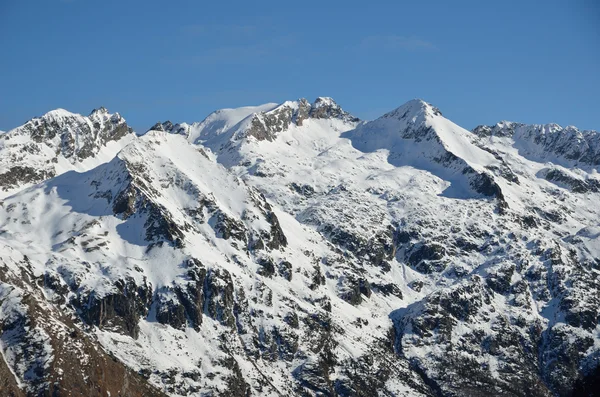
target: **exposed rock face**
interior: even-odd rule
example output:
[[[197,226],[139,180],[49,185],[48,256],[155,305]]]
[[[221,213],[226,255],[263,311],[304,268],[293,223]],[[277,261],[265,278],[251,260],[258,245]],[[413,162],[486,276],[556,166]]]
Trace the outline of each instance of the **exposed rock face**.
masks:
[[[486,150],[473,143],[473,135],[444,119],[438,109],[421,100],[413,100],[373,121],[362,124],[355,129],[344,134],[358,150],[370,152],[385,149],[389,151],[388,162],[396,166],[409,166],[423,168],[442,179],[452,181],[446,193],[450,197],[463,197],[475,194],[497,199],[498,210],[502,213],[508,206],[501,188],[496,179],[489,171],[493,171],[513,184],[519,182],[508,166],[491,150]],[[486,164],[482,167],[475,164],[485,158]],[[464,145],[472,146],[471,152],[465,152]]]
[[[13,166],[0,175],[0,184],[7,189],[16,188],[22,184],[26,184],[35,183],[53,177],[55,174],[52,169],[44,170],[38,170],[32,167],[22,166]]]
[[[44,294],[37,285],[41,284],[29,270],[32,265],[31,260],[3,246],[5,255],[0,266],[0,330],[3,354],[0,364],[0,380],[3,394],[9,396],[50,395],[60,395],[71,393],[99,395],[166,396],[162,392],[148,384],[142,377],[111,356],[99,346],[95,339],[81,328],[81,324],[59,311],[45,299]]]
[[[579,164],[596,166],[600,165],[600,134],[596,131],[581,131],[573,126],[562,127],[556,124],[532,125],[504,121],[492,126],[478,126],[472,131],[480,137],[509,137],[517,141],[527,142],[531,146],[527,147],[523,146],[520,152],[522,156],[536,160],[549,160],[557,157],[571,165]]]
[[[334,118],[343,120],[349,122],[358,122],[359,119],[351,115],[342,109],[332,98],[326,97],[318,97],[312,105],[309,113],[309,117],[320,119],[327,119]]]
[[[317,119],[338,119],[348,122],[359,122],[358,118],[352,116],[341,108],[334,100],[330,98],[318,97],[311,106],[307,100],[303,98],[294,102],[287,102],[276,108],[270,111],[258,113],[252,116],[249,128],[242,137],[252,137],[259,141],[264,140],[272,141],[276,138],[277,134],[287,129],[293,124],[298,126],[302,126],[305,120],[312,118]]]
[[[73,158],[73,161],[82,160],[93,155],[97,150],[99,145],[103,145],[110,141],[117,141],[133,131],[119,114],[110,114],[104,107],[93,110],[87,118],[61,110],[51,112],[39,118],[33,119],[21,127],[11,131],[5,139],[11,139],[16,135],[29,135],[34,143],[61,142],[56,149],[67,158]]]
[[[523,332],[514,323],[507,311],[497,307],[493,300],[493,293],[479,277],[474,277],[451,290],[430,295],[423,304],[417,305],[397,323],[396,329],[398,333],[399,347],[405,352],[410,352],[413,345],[429,351],[427,355],[414,358],[413,362],[431,378],[438,379],[438,384],[446,395],[464,395],[486,392],[496,395],[521,395],[552,396],[551,392],[539,379],[538,349],[541,339],[538,328],[540,324],[533,324]],[[487,356],[494,357],[491,361],[480,361]],[[464,324],[471,324],[465,333]]]
[[[0,175],[0,186],[4,191],[14,189],[25,184],[37,183],[56,175],[56,163],[65,162],[75,169],[82,168],[79,164],[86,160],[93,165],[98,165],[98,161],[89,160],[104,151],[111,157],[135,136],[133,131],[118,113],[110,114],[104,107],[94,110],[86,117],[59,109],[50,112],[38,118],[34,118],[23,125],[0,135],[0,164],[4,170]]]
[[[600,192],[600,179],[590,178],[584,178],[566,170],[555,167],[553,168],[545,168],[538,172],[538,176],[560,187],[566,188],[575,193],[589,193],[591,192],[596,193]]]
[[[178,124],[174,124],[168,120],[164,122],[158,122],[152,127],[151,127],[149,131],[158,131],[171,133],[175,134],[186,135],[187,137],[188,132],[188,128],[184,125]]]
[[[120,118],[100,109],[85,117],[54,111],[0,141],[10,195],[0,201],[0,388],[9,395],[240,396],[555,396],[592,395],[596,391],[600,354],[600,190],[593,158],[594,133],[551,127],[539,129],[513,124],[467,131],[443,117],[436,107],[416,99],[371,122],[360,122],[327,97],[311,103],[305,100],[214,112],[201,123],[157,123],[143,137],[124,132]],[[559,148],[565,137],[581,140]]]
[[[82,294],[77,301],[72,302],[77,308],[82,318],[87,324],[96,326],[100,328],[109,328],[128,335],[137,340],[139,329],[138,325],[139,319],[146,316],[150,302],[152,292],[148,286],[137,286],[132,278],[126,280],[117,280],[114,285],[114,292],[104,296],[96,296],[95,292],[91,291],[89,295]]]

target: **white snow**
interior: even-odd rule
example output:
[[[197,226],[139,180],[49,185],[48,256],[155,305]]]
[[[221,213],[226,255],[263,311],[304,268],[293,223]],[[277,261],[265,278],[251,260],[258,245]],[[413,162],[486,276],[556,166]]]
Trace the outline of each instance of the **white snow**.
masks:
[[[224,368],[219,359],[234,357],[249,384],[256,388],[268,378],[274,389],[265,388],[262,395],[291,394],[294,368],[314,364],[309,342],[313,332],[303,324],[289,331],[298,338],[300,357],[290,361],[247,358],[246,349],[255,349],[253,335],[266,336],[274,329],[288,329],[284,320],[286,313],[325,313],[319,302],[330,301],[332,324],[345,332],[335,333],[337,359],[356,358],[369,353],[375,340],[385,339],[396,315],[419,313],[425,298],[463,286],[468,276],[485,276],[524,257],[529,268],[548,265],[532,252],[567,243],[565,237],[575,234],[582,242],[582,258],[600,257],[599,193],[575,194],[540,177],[549,166],[539,147],[519,141],[525,132],[518,129],[515,135],[480,138],[443,117],[436,108],[420,100],[414,100],[371,122],[309,118],[277,133],[275,139],[259,141],[245,135],[253,118],[283,108],[298,109],[298,101],[216,111],[200,123],[182,124],[186,136],[154,131],[109,143],[93,157],[77,163],[58,157],[56,177],[34,186],[22,186],[6,194],[0,204],[0,240],[3,256],[28,255],[34,275],[57,274],[65,281],[78,280],[83,291],[93,291],[101,297],[114,291],[114,281],[131,277],[139,284],[148,283],[154,291],[184,282],[183,262],[193,256],[209,268],[229,271],[236,294],[243,290],[253,317],[247,320],[254,330],[240,336],[206,314],[198,333],[189,327],[182,331],[156,322],[156,312],[141,320],[139,340],[104,329],[95,330],[101,345],[134,370],[156,370],[149,379],[160,387],[166,387],[160,374],[173,370],[176,382],[184,388],[223,390],[230,368]],[[444,268],[426,275],[407,263],[413,240],[400,245],[387,261],[389,271],[363,260],[373,253],[369,249],[358,259],[347,244],[352,237],[368,243],[391,230],[418,232],[414,240],[445,245]],[[271,231],[258,203],[258,192],[265,194],[289,243],[284,249],[251,253],[241,242],[219,237],[206,207],[199,216],[210,218],[200,221],[189,212],[207,201],[255,235]],[[127,188],[132,179],[146,201],[159,208],[183,231],[183,249],[166,244],[149,249],[146,233],[147,214],[135,214],[126,219],[114,214],[111,200]],[[453,341],[477,330],[491,336],[504,315],[551,324],[558,323],[554,303],[538,301],[530,295],[523,309],[511,305],[508,297],[496,296],[477,313],[490,312],[489,324],[478,317],[477,323],[459,322],[452,332]],[[491,174],[509,205],[510,217],[497,214],[496,201],[473,193],[463,171],[466,167]],[[373,294],[354,307],[340,297],[350,277],[363,277],[373,285]],[[439,346],[421,345],[408,327],[406,356],[431,363],[444,353]],[[266,278],[257,273],[262,258],[293,263],[291,282],[278,275]],[[543,212],[564,214],[564,220],[527,230],[519,223],[524,216]],[[567,167],[569,162],[552,162],[577,180],[598,179],[595,169]],[[13,154],[30,139],[18,130],[8,141],[0,140],[0,152]],[[472,357],[497,377],[503,359],[484,354]],[[412,389],[399,379],[389,379],[389,387],[400,395],[412,395]],[[51,158],[51,145],[24,162],[35,166]],[[59,109],[43,116],[55,120],[83,117]],[[326,277],[324,285],[310,289],[315,267]],[[459,237],[477,248],[458,252],[451,247]],[[518,184],[490,170],[509,169],[518,177]],[[389,283],[396,286],[402,297],[376,291]],[[557,134],[558,127],[549,126],[535,130],[545,135]],[[181,375],[189,371],[199,371],[201,382]],[[331,98],[319,98],[316,106],[334,106]],[[599,335],[585,332],[593,338],[596,351],[600,348]],[[102,120],[109,115],[99,111],[91,116]],[[333,241],[335,232],[349,237]],[[516,272],[511,283],[525,279]],[[498,128],[513,128],[511,123],[501,123]],[[8,268],[17,273],[16,259]],[[337,367],[332,377],[343,378]],[[461,194],[447,194],[451,186]],[[413,287],[415,282],[424,284],[420,290]]]

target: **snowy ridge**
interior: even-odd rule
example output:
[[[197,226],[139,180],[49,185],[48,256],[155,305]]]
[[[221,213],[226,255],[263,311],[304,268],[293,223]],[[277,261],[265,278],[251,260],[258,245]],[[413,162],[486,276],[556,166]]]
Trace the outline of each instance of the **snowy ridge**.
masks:
[[[596,131],[586,130],[581,131],[572,125],[564,128],[557,124],[531,125],[504,121],[492,126],[478,126],[472,131],[479,136],[506,146],[511,146],[518,151],[520,155],[534,161],[541,162],[552,162],[567,167],[585,167],[598,169],[600,162],[600,133]]]
[[[413,396],[466,395],[561,396],[589,390],[600,368],[600,223],[600,179],[581,148],[593,154],[594,133],[582,132],[583,139],[561,149],[558,143],[577,135],[572,127],[480,127],[471,133],[443,117],[436,107],[415,99],[375,120],[364,123],[343,110],[332,98],[322,97],[310,103],[304,99],[214,112],[199,124],[158,123],[142,136],[135,136],[120,117],[100,108],[85,118],[58,109],[13,131],[1,149],[14,153],[33,144],[61,149],[54,173],[15,183],[0,205],[0,377],[14,394],[98,389],[117,396],[127,388],[133,395],[222,396]],[[93,368],[116,374],[107,383]],[[70,136],[83,143],[64,146]],[[35,366],[37,377],[27,377]],[[18,160],[30,164],[33,156]]]
[[[359,125],[356,129],[345,134],[356,148],[364,152],[383,150],[388,152],[388,162],[397,167],[414,167],[428,171],[451,184],[443,193],[454,198],[469,198],[475,194],[487,196],[494,196],[504,202],[504,198],[500,188],[488,170],[500,170],[503,166],[502,162],[490,153],[472,144],[473,137],[471,133],[443,117],[438,109],[421,100],[413,100],[373,121]]]
[[[112,159],[116,153],[134,138],[134,133],[127,125],[125,120],[117,113],[111,114],[104,108],[94,109],[88,117],[59,109],[53,110],[38,118],[34,118],[23,125],[0,135],[0,164],[3,170],[0,174],[0,187],[4,196],[23,186],[33,184],[70,170],[87,170]]]

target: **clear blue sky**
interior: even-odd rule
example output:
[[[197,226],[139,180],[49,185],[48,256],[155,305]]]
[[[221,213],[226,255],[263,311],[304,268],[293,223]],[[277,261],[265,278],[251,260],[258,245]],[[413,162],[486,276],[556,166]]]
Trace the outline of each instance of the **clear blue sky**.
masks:
[[[121,113],[137,131],[144,131],[158,120],[198,122],[214,109],[283,101],[300,97],[332,96],[343,107],[362,118],[372,119],[412,98],[421,98],[439,107],[446,116],[467,128],[504,119],[535,123],[553,122],[600,130],[600,4],[597,0],[445,1],[271,1],[45,0],[0,0],[0,129],[7,130],[57,107],[84,114],[101,105]]]

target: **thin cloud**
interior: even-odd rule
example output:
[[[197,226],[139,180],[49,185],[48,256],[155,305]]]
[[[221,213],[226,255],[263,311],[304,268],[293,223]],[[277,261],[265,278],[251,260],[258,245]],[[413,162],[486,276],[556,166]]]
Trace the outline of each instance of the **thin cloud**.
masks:
[[[246,37],[250,35],[254,35],[257,31],[257,27],[253,25],[234,25],[212,24],[194,24],[182,26],[180,29],[182,33],[188,36],[212,36],[216,35],[220,36],[239,37]]]
[[[191,66],[235,64],[249,64],[262,63],[289,58],[295,54],[291,49],[296,41],[291,37],[282,37],[278,38],[244,45],[239,44],[219,47],[206,50],[199,54],[175,58],[164,58],[162,61],[168,64],[184,65]]]
[[[377,35],[373,36],[369,36],[362,39],[359,46],[364,49],[382,49],[390,51],[398,51],[402,50],[407,51],[430,50],[436,50],[437,48],[433,43],[419,38],[394,35]]]

